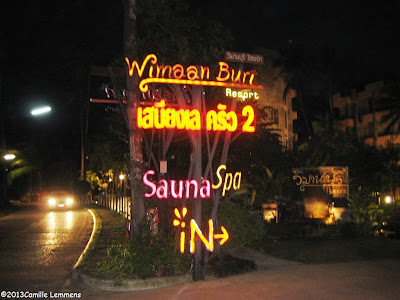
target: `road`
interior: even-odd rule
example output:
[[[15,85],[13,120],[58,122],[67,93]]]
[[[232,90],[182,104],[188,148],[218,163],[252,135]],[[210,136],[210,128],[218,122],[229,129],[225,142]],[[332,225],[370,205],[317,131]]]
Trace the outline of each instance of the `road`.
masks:
[[[80,209],[68,211],[52,211],[41,210],[31,204],[22,207],[20,211],[0,219],[0,291],[27,291],[36,292],[40,291],[51,292],[59,292],[66,281],[69,277],[71,270],[88,242],[93,226],[92,218],[89,212]]]

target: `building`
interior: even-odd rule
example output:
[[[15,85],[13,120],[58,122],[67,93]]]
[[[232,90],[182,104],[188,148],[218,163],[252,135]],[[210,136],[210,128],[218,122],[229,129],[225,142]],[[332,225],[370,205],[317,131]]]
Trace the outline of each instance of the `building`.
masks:
[[[264,63],[260,72],[260,75],[263,80],[263,89],[260,93],[259,107],[267,107],[268,119],[268,127],[274,130],[280,137],[281,145],[286,149],[293,149],[293,144],[297,139],[297,135],[293,131],[293,121],[297,119],[297,112],[292,110],[292,104],[296,94],[294,90],[290,90],[284,97],[284,94],[286,83],[283,77],[280,73],[280,69],[274,66],[274,61],[276,61],[279,54],[274,51],[269,50],[264,53]]]
[[[366,144],[380,146],[385,146],[390,143],[400,144],[400,136],[395,134],[396,130],[387,131],[387,123],[382,123],[382,117],[386,115],[389,111],[389,105],[385,105],[385,102],[388,102],[390,88],[389,84],[382,81],[378,81],[365,85],[364,89],[360,91],[352,90],[350,95],[344,96],[339,93],[333,95],[332,100],[333,107],[336,112],[341,127],[346,133],[355,135],[358,139],[363,140]]]
[[[269,50],[265,50],[263,54],[263,64],[256,66],[258,76],[258,83],[263,85],[263,90],[235,90],[228,88],[225,91],[225,96],[235,98],[241,101],[251,100],[256,102],[259,108],[264,108],[267,114],[267,127],[280,136],[280,143],[284,149],[293,149],[293,143],[297,140],[297,136],[293,131],[293,121],[297,119],[297,112],[292,110],[292,102],[296,95],[295,91],[291,90],[284,96],[286,83],[283,77],[280,73],[280,69],[273,64],[277,59],[279,54],[275,51]]]

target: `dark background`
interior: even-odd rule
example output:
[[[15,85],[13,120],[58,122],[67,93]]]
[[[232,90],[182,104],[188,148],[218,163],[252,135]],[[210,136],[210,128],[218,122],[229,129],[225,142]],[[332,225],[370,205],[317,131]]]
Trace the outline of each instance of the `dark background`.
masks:
[[[81,110],[88,93],[89,67],[95,65],[105,66],[122,59],[122,40],[123,8],[120,1],[62,0],[58,1],[7,1],[1,10],[0,21],[1,45],[0,49],[2,126],[6,132],[1,143],[10,149],[33,143],[40,144],[39,152],[51,161],[69,161],[72,171],[78,174],[80,159]],[[351,88],[360,88],[366,83],[382,79],[394,79],[399,71],[399,1],[292,1],[288,0],[264,1],[260,0],[238,1],[190,1],[191,9],[205,18],[211,18],[220,21],[226,29],[231,31],[233,43],[231,51],[255,53],[262,47],[278,50],[293,45],[301,49],[304,60],[331,74],[333,90],[346,92]],[[40,103],[52,105],[53,110],[50,115],[33,119],[29,114],[31,108]],[[91,129],[107,125],[102,114],[95,112],[105,110],[103,105],[91,108]],[[321,107],[311,96],[305,103],[315,115]],[[317,95],[320,83],[316,77],[308,88]],[[328,62],[321,65],[321,61]]]

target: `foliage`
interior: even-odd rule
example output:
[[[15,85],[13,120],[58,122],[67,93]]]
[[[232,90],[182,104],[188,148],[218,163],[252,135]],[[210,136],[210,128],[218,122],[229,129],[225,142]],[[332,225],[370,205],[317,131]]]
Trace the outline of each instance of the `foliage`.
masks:
[[[174,240],[160,235],[151,236],[147,235],[136,239],[133,241],[129,239],[122,239],[110,245],[107,250],[107,258],[99,264],[99,268],[102,273],[115,276],[119,281],[128,275],[137,278],[145,279],[149,277],[156,277],[183,273],[189,271],[190,265],[190,255],[174,254]]]
[[[352,137],[345,136],[336,122],[328,116],[327,119],[313,122],[312,126],[314,135],[311,138],[303,142],[298,146],[296,154],[297,160],[297,164],[300,165],[310,167],[320,166],[341,165],[347,166],[350,161],[355,158],[353,155],[357,150],[358,143],[350,138]]]
[[[375,203],[376,199],[374,199],[373,195],[362,189],[358,189],[358,190],[351,193],[348,199],[352,210],[352,217],[355,224],[363,225],[366,231],[370,230],[372,223],[376,220],[373,220],[371,212],[371,207],[372,209],[371,203]]]
[[[228,30],[219,23],[202,16],[201,11],[198,11],[187,2],[182,0],[149,0],[138,2],[137,7],[138,11],[137,16],[138,47],[143,56],[149,53],[155,53],[163,63],[197,64],[201,62],[205,64],[221,58],[225,47],[229,44],[232,39]]]
[[[264,232],[262,229],[262,217],[255,212],[249,211],[248,207],[233,202],[227,199],[225,199],[220,205],[218,212],[218,220],[229,232],[230,237],[227,243],[231,248],[240,247],[245,247],[258,248],[264,236]]]

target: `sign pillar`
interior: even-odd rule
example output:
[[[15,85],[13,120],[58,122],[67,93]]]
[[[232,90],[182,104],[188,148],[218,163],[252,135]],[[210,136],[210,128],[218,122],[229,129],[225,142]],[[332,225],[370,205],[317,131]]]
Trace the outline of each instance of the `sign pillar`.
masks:
[[[193,151],[192,155],[193,173],[193,179],[197,181],[200,186],[202,179],[202,162],[201,139],[201,130],[197,130],[192,132],[193,138]],[[194,254],[193,276],[193,280],[198,281],[196,280],[204,279],[202,275],[203,274],[201,260],[202,262],[202,253],[204,250],[201,244],[202,244],[200,240],[195,240],[195,246],[197,250]],[[203,88],[199,86],[193,86],[192,91],[192,98],[193,108],[201,111],[202,96],[203,92]],[[202,202],[194,200],[193,203],[194,212],[193,217],[197,224],[201,224],[202,214]]]

